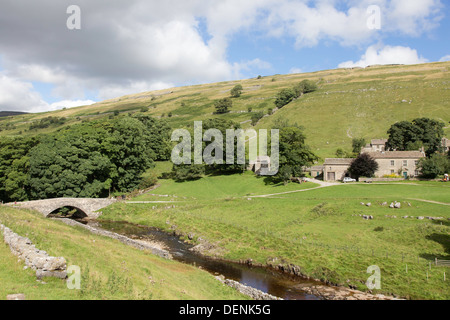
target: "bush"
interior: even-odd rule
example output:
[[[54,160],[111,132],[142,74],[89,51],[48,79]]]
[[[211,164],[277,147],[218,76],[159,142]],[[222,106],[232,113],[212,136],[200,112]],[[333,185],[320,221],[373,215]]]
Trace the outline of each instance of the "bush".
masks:
[[[264,113],[262,112],[258,112],[253,114],[251,119],[252,123],[251,121],[252,126],[256,126],[259,121],[264,117]]]
[[[291,102],[296,98],[296,93],[294,89],[290,88],[286,89],[284,89],[280,91],[277,95],[275,102],[276,107],[281,109],[282,108]]]
[[[295,88],[295,89],[297,97],[302,96],[300,95],[310,93],[316,91],[317,91],[318,88],[316,84],[309,80],[304,80],[301,82]]]
[[[151,172],[151,173],[144,175],[140,183],[138,188],[142,190],[150,188],[154,186],[158,182],[158,178],[156,173],[155,172]]]
[[[241,96],[243,89],[242,85],[236,85],[231,91],[231,96],[234,98],[239,98]]]
[[[366,153],[364,153],[360,155],[353,161],[348,170],[351,174],[359,179],[361,177],[373,177],[379,166],[377,162],[370,155]]]
[[[232,108],[232,100],[229,98],[225,98],[215,102],[215,107],[216,111],[215,114],[224,114],[229,113],[231,108]]]

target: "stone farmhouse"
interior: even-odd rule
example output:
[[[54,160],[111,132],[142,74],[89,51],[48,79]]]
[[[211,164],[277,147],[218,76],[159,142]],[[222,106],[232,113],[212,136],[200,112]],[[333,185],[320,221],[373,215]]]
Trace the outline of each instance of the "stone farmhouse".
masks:
[[[379,168],[375,173],[375,178],[382,178],[386,176],[395,175],[400,176],[406,179],[416,177],[420,175],[418,168],[419,160],[426,157],[423,151],[386,151],[386,147],[387,139],[375,139],[362,149],[361,153],[367,153],[378,162]],[[317,166],[310,168],[311,174],[312,177],[320,179],[321,178],[325,181],[341,181],[346,177],[350,177],[348,170],[351,164],[354,159],[348,158],[327,158],[322,166]]]
[[[386,151],[386,145],[388,141],[388,139],[373,139],[375,140],[371,140],[371,143],[364,147],[361,152],[363,153],[370,152],[381,152]]]
[[[419,160],[425,157],[425,153],[421,151],[381,151],[377,152],[365,152],[375,159],[379,166],[379,168],[375,173],[375,178],[382,178],[389,175],[398,175],[406,179],[416,177],[420,175],[418,168]],[[348,170],[351,164],[354,159],[344,158],[345,159],[327,158],[323,166],[323,179],[326,181],[338,181],[342,180],[346,177],[350,177]],[[317,168],[314,173],[311,171],[312,176],[317,175],[317,169],[321,167],[314,167]]]

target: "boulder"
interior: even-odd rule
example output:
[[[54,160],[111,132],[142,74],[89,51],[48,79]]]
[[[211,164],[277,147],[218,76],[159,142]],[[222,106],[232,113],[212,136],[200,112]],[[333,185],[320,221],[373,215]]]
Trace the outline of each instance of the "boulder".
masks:
[[[14,294],[10,295],[7,295],[6,300],[12,301],[15,300],[26,300],[26,298],[24,294]]]

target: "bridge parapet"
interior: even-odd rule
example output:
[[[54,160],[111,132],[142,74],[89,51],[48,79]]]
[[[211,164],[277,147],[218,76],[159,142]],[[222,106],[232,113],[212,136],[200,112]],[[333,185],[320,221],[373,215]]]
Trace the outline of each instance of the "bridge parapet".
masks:
[[[10,206],[15,206],[26,209],[30,209],[38,211],[42,213],[46,217],[51,213],[58,209],[65,207],[72,207],[78,209],[83,212],[91,219],[96,219],[102,214],[97,211],[102,209],[118,201],[114,199],[102,199],[80,198],[57,198],[55,199],[37,200],[33,201],[12,203],[6,204]]]

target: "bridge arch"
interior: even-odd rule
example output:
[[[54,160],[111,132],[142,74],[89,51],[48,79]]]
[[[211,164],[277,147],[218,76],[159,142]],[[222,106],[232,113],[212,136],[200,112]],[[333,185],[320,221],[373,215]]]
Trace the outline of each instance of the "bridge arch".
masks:
[[[77,207],[73,206],[63,206],[61,207],[56,209],[48,214],[47,217],[61,217],[73,219],[77,220],[80,219],[84,219],[89,217],[89,215],[81,209]]]
[[[101,214],[100,210],[112,204],[117,201],[114,199],[100,199],[78,198],[55,198],[57,199],[52,199],[31,201],[18,203],[12,203],[7,205],[26,209],[30,209],[38,211],[46,217],[56,210],[65,207],[69,207],[75,208],[80,211],[84,213],[88,218],[93,219],[97,219]]]

